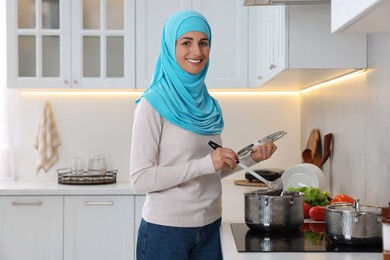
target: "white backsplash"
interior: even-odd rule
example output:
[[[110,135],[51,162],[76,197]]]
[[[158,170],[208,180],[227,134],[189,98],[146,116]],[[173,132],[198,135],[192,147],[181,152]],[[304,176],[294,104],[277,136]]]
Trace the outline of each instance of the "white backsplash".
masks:
[[[305,147],[312,128],[319,128],[322,136],[329,132],[334,134],[334,145],[331,160],[324,165],[324,170],[330,190],[333,194],[344,193],[360,199],[362,203],[387,206],[390,201],[390,142],[389,137],[390,125],[390,33],[368,35],[368,71],[355,77],[302,95],[301,112],[301,133],[302,147]]]
[[[56,169],[66,167],[66,157],[77,156],[87,159],[89,150],[98,149],[105,149],[108,169],[118,169],[118,179],[128,180],[133,112],[136,106],[134,102],[140,94],[91,93],[19,92],[17,98],[16,133],[16,179],[21,180],[55,180],[57,176]],[[259,167],[286,168],[300,163],[300,95],[244,94],[240,93],[236,95],[218,93],[214,95],[222,107],[225,123],[225,128],[223,134],[224,145],[237,151],[248,144],[270,133],[284,129],[288,134],[277,142],[279,149],[273,158],[257,166]],[[62,143],[59,149],[60,160],[46,173],[42,172],[35,174],[37,153],[32,144],[35,137],[43,107],[43,103],[47,100],[51,101],[54,115]],[[235,179],[245,175],[241,172],[228,177]]]

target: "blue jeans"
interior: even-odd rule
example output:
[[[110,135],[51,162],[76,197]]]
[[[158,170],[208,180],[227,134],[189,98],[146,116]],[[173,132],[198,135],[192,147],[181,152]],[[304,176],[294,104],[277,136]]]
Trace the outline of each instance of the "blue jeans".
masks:
[[[174,227],[158,225],[149,223],[142,219],[138,233],[137,250],[137,260],[213,260],[221,260],[222,256],[220,240],[220,231],[221,219],[219,219],[213,223],[205,226],[192,228],[182,227]]]

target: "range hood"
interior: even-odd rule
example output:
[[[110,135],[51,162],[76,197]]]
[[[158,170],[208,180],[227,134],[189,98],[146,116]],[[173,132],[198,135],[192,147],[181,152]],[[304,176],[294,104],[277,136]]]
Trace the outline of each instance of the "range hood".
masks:
[[[303,5],[304,4],[328,4],[332,1],[330,0],[244,0],[244,6],[253,6],[272,5],[282,4],[284,5],[295,4],[295,5],[299,4]]]

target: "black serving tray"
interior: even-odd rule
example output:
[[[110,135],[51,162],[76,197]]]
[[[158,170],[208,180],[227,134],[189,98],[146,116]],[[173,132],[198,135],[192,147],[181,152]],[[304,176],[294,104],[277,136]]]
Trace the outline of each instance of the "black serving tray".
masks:
[[[90,185],[105,184],[109,184],[116,183],[117,174],[118,170],[112,170],[106,171],[106,173],[105,174],[95,175],[91,175],[86,172],[86,171],[81,174],[77,175],[72,174],[70,168],[65,168],[63,169],[59,169],[57,170],[58,174],[58,183],[60,184],[77,185]]]

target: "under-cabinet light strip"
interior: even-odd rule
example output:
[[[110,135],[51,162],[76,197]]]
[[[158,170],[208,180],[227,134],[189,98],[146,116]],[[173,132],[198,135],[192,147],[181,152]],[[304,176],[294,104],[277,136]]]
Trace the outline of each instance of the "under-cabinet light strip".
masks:
[[[75,96],[84,96],[82,95],[91,96],[123,96],[140,96],[144,91],[134,90],[122,91],[118,90],[32,90],[22,90],[23,95],[41,96],[42,95],[52,95]],[[253,90],[227,89],[210,89],[209,92],[212,96],[235,96],[272,95],[297,95],[300,93],[297,91],[263,91]]]
[[[320,83],[309,87],[299,91],[299,92],[303,94],[313,90],[318,89],[327,85],[342,81],[355,76],[362,73],[367,71],[367,69],[365,68],[363,68],[341,76],[330,80],[326,81]]]
[[[347,79],[367,71],[367,69],[363,68],[345,75],[314,85],[302,90],[284,91],[264,91],[260,89],[259,90],[233,89],[210,89],[209,93],[214,96],[244,96],[267,95],[294,95],[303,94],[308,92],[325,86],[334,83]],[[27,89],[20,91],[24,94],[31,95],[61,95],[68,96],[77,95],[86,95],[91,96],[96,95],[101,96],[105,96],[126,95],[139,97],[142,94],[144,90],[111,90],[107,89],[97,90],[96,89],[92,90],[34,90]]]

